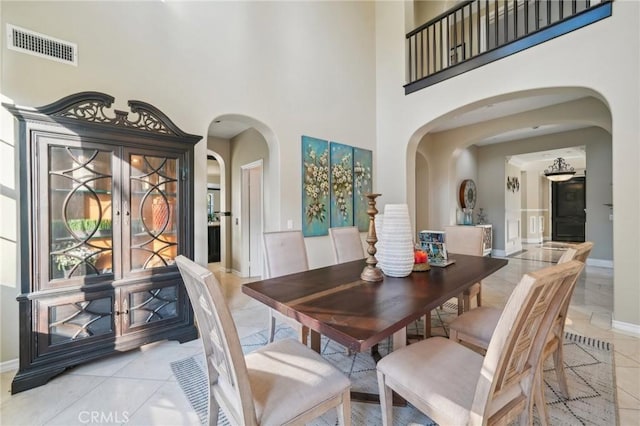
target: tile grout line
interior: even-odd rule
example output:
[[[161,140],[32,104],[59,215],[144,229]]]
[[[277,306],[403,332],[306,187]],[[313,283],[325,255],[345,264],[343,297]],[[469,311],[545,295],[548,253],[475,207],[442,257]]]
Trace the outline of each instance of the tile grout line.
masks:
[[[110,377],[106,376],[95,376],[98,377],[102,377],[103,380],[98,381],[96,384],[86,391],[83,397],[76,399],[72,401],[54,414],[50,418],[43,422],[43,425],[47,425],[63,412],[85,396],[89,393],[94,390],[103,383]]]

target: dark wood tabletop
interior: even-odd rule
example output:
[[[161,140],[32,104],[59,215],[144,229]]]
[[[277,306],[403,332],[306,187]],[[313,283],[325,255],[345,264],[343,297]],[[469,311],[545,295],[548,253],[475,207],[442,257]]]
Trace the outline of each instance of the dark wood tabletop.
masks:
[[[364,281],[359,278],[365,264],[364,259],[250,283],[243,286],[243,292],[272,308],[298,321],[312,330],[358,352],[366,350],[447,301],[475,283],[487,277],[507,264],[507,259],[451,254],[457,262],[446,267],[432,267],[430,271],[413,273],[403,278],[384,277],[383,281],[376,283]]]

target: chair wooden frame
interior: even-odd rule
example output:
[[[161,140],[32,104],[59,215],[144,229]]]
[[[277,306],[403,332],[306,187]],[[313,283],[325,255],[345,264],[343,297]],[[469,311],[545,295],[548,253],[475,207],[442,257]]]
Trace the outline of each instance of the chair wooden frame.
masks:
[[[571,286],[554,322],[546,341],[541,358],[541,363],[553,354],[554,369],[557,377],[560,390],[564,397],[570,398],[567,378],[564,367],[564,356],[563,352],[566,318],[577,279]],[[480,353],[484,353],[487,349],[489,343],[484,338],[471,333],[460,330],[456,328],[457,319],[450,324],[449,338],[457,342],[464,342]],[[573,245],[565,251],[557,263],[562,264],[574,260],[585,263],[593,248],[592,241]],[[476,324],[481,317],[486,317],[486,324],[483,336],[493,332],[492,330],[496,327],[499,316],[498,308],[487,308],[483,310],[463,315],[472,315]],[[548,423],[542,378],[542,370],[538,377],[536,378],[538,385],[535,389],[535,396],[540,414],[542,424]]]
[[[533,388],[537,372],[542,366],[540,359],[551,328],[563,304],[584,266],[580,261],[571,261],[525,275],[511,295],[501,316],[478,373],[472,400],[467,402],[469,406],[459,406],[468,425],[507,424],[520,416],[520,424],[529,424],[532,418],[534,401]],[[448,396],[439,394],[440,389],[430,389],[439,395],[431,400],[428,395],[415,393],[407,382],[413,380],[423,384],[431,377],[421,377],[419,371],[407,364],[408,359],[422,358],[426,364],[438,353],[448,353],[447,348],[463,353],[474,354],[471,350],[451,340],[435,337],[414,344],[392,353],[378,363],[378,378],[383,414],[383,425],[390,425],[392,421],[391,389],[397,392],[404,398],[439,424],[449,423],[451,413],[439,412],[440,404],[433,401],[443,401]],[[443,365],[430,364],[430,373],[437,370],[441,380],[443,375],[454,377],[459,374],[459,368],[448,358],[440,359]]]
[[[236,328],[218,282],[209,270],[181,255],[176,258],[176,263],[184,280],[185,286],[193,307],[203,346],[209,386],[209,400],[208,425],[217,425],[218,410],[222,409],[229,421],[235,425],[256,425],[260,424],[256,409],[260,406],[259,414],[266,415],[267,407],[274,408],[274,404],[269,405],[266,401],[269,392],[274,391],[278,383],[282,384],[287,382],[277,382],[281,371],[262,371],[263,365],[255,361],[261,355],[254,353],[244,356]],[[320,394],[316,397],[320,402],[314,406],[301,408],[290,401],[284,411],[291,417],[279,424],[300,425],[313,419],[333,408],[337,408],[340,425],[350,425],[350,381],[312,350],[292,340],[286,340],[271,344],[259,350],[271,357],[282,355],[282,368],[299,367],[300,372],[320,365],[334,376],[317,380],[318,384],[313,385],[314,390],[336,377],[342,381],[337,384],[332,380],[334,386],[324,395]],[[256,401],[254,385],[259,382],[262,389],[261,398]],[[299,396],[292,395],[291,399],[299,400]],[[249,363],[249,358],[255,362]]]

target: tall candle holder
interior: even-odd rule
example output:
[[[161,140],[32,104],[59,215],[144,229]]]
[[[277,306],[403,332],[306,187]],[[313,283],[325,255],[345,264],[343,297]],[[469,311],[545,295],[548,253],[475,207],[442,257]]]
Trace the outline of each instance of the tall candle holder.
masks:
[[[366,242],[368,243],[366,265],[361,274],[361,279],[367,281],[374,282],[383,281],[383,272],[378,268],[376,266],[378,262],[375,256],[376,250],[375,244],[378,241],[376,233],[374,219],[375,221],[375,215],[379,212],[376,208],[376,198],[382,194],[369,193],[364,195],[368,198],[368,206],[367,213],[369,216],[369,227]]]

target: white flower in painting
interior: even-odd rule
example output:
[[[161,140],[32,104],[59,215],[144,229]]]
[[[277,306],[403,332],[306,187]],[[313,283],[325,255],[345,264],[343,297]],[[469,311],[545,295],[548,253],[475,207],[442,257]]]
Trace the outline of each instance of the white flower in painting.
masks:
[[[328,150],[324,150],[319,157],[314,149],[309,148],[307,156],[310,161],[304,161],[304,188],[307,199],[307,205],[305,209],[305,214],[308,224],[315,220],[322,222],[326,219],[326,209],[325,204],[320,200],[328,195],[329,189],[328,162]]]

